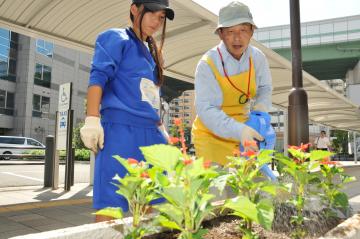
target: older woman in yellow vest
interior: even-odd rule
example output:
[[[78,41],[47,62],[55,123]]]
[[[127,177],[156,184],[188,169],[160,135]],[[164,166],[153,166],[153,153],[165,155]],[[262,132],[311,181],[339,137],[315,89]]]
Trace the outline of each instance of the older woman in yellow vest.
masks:
[[[227,156],[233,155],[234,149],[238,149],[241,143],[246,150],[258,150],[257,145],[243,145],[247,141],[258,140],[263,141],[262,137],[258,132],[243,123],[247,120],[251,109],[259,111],[267,111],[271,106],[272,82],[269,66],[264,54],[257,48],[249,44],[256,26],[253,21],[249,8],[245,5],[237,1],[233,1],[219,10],[219,21],[215,33],[219,35],[221,42],[202,57],[198,64],[195,75],[195,103],[197,116],[193,124],[192,132],[193,140],[197,156],[216,162],[222,165],[227,163]]]

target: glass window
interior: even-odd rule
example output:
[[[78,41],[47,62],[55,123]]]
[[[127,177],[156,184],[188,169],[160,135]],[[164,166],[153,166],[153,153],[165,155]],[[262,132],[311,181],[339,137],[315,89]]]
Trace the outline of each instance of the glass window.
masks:
[[[27,143],[28,145],[37,146],[42,146],[40,143],[32,139],[27,139]]]
[[[0,90],[0,108],[5,108],[6,96],[6,91],[2,90]]]
[[[16,75],[16,60],[12,59],[9,59],[9,66],[8,70],[9,74]]]
[[[8,143],[13,144],[24,144],[25,142],[25,138],[11,138],[10,142]]]
[[[53,54],[53,50],[54,46],[53,43],[45,41],[41,39],[37,39],[36,42],[36,48],[37,52],[48,57],[52,58]]]
[[[280,39],[282,35],[282,31],[280,30],[272,30],[270,33],[270,39]]]
[[[48,97],[38,95],[34,94],[33,97],[33,109],[32,113],[33,117],[46,117],[46,114],[49,113],[50,109],[50,98]]]
[[[15,99],[14,94],[15,93],[7,92],[6,108],[10,109],[14,109],[15,104],[14,103],[14,97]]]
[[[44,113],[48,113],[50,109],[50,99],[51,98],[47,97],[42,96],[41,105],[41,111]]]
[[[33,98],[33,110],[38,111],[40,111],[40,100],[41,96],[39,95],[35,95],[34,93]]]
[[[286,29],[282,29],[282,38],[290,38],[290,29],[288,28],[284,28]]]
[[[354,30],[360,30],[360,19],[358,20],[352,20],[348,21],[348,29],[349,31]]]
[[[34,82],[37,86],[38,85],[45,87],[50,88],[51,84],[51,67],[37,63],[36,62],[34,77]]]
[[[310,35],[315,35],[319,34],[319,25],[311,25],[307,26],[307,33],[308,37]]]
[[[0,37],[7,39],[9,39],[10,35],[10,31],[6,29],[2,28],[0,28]]]

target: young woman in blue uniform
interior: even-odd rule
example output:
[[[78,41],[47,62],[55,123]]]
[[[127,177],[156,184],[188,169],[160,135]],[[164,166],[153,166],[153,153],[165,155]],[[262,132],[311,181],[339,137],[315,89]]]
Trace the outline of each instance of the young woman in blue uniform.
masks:
[[[117,188],[112,184],[114,175],[124,176],[127,170],[111,156],[118,155],[124,158],[134,158],[138,160],[145,160],[138,147],[156,144],[167,143],[164,129],[159,116],[160,100],[159,91],[163,82],[161,49],[163,45],[166,25],[166,19],[174,20],[174,12],[169,6],[168,0],[132,0],[130,15],[132,26],[124,29],[110,29],[100,34],[96,41],[87,97],[87,115],[84,126],[80,129],[81,137],[86,147],[97,153],[95,164],[95,173],[93,203],[94,209],[101,209],[107,207],[121,207],[124,211],[128,211],[128,205],[125,198],[115,193]],[[162,28],[162,39],[159,48],[152,35]],[[97,215],[96,221],[103,221],[111,218]]]

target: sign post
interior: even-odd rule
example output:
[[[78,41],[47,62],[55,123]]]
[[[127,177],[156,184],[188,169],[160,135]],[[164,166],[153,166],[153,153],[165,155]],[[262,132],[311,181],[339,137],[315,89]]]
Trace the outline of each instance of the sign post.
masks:
[[[60,86],[59,93],[59,97],[57,119],[57,127],[56,134],[57,132],[56,149],[59,150],[66,150],[66,157],[65,178],[65,191],[69,191],[71,186],[71,172],[73,171],[74,163],[72,152],[72,142],[73,120],[73,111],[71,107],[72,83],[66,83],[61,85]]]

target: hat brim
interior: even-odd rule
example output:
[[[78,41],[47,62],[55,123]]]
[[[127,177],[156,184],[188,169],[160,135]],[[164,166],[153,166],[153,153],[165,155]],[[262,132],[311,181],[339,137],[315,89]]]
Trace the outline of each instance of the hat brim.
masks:
[[[156,11],[165,10],[166,17],[170,20],[173,20],[175,15],[173,10],[167,6],[162,4],[154,3],[143,3],[144,6],[150,10],[155,12]]]
[[[231,27],[241,24],[248,23],[254,26],[255,29],[257,29],[257,26],[253,23],[255,22],[251,21],[247,18],[238,18],[240,19],[231,20],[233,21],[228,21],[218,25],[214,32],[216,34],[218,34],[218,30],[221,28]]]

